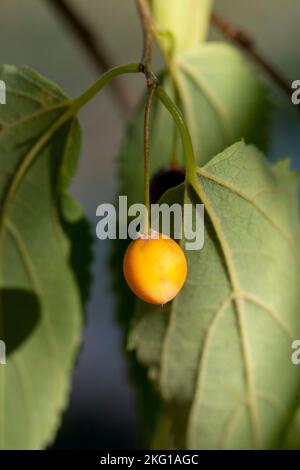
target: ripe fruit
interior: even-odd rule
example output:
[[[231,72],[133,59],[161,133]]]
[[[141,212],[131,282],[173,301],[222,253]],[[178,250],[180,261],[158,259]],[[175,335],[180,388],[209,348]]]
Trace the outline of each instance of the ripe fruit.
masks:
[[[187,272],[187,264],[185,254],[179,245],[172,239],[164,235],[153,232],[149,235],[142,235],[139,239],[132,241],[126,251],[123,263],[123,272],[128,285],[131,289],[138,297],[146,302],[153,304],[165,304],[174,298],[178,293],[182,287],[185,281]]]

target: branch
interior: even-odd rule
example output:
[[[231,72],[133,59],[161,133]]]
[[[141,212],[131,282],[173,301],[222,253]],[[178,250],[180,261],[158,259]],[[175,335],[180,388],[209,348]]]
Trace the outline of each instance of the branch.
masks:
[[[143,39],[144,39],[142,59],[141,62],[145,64],[151,63],[152,59],[152,45],[153,41],[152,22],[151,13],[148,4],[143,0],[136,0],[136,3],[143,27]]]
[[[77,38],[81,43],[85,50],[96,67],[98,71],[106,71],[112,68],[111,61],[106,51],[98,43],[87,25],[82,20],[78,13],[72,8],[66,0],[46,0],[49,4],[75,34]],[[124,116],[132,109],[132,103],[129,94],[119,79],[110,82],[110,90],[115,101]]]
[[[291,86],[283,75],[273,65],[273,64],[256,50],[253,39],[247,34],[243,31],[237,28],[231,24],[220,15],[214,11],[212,14],[212,22],[224,35],[232,41],[236,43],[248,54],[250,58],[262,68],[277,84],[286,94],[291,100],[292,93]]]
[[[140,17],[143,29],[143,52],[141,62],[141,70],[145,75],[147,82],[148,86],[158,86],[158,80],[152,70],[152,61],[153,39],[153,25],[151,13],[147,0],[136,0],[137,7]]]

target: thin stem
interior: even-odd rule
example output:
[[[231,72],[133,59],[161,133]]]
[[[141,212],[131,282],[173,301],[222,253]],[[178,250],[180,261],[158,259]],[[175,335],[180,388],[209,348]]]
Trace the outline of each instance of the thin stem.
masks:
[[[174,121],[173,137],[173,141],[171,153],[170,163],[170,167],[172,168],[176,168],[179,166],[178,157],[178,131],[176,125]],[[170,71],[170,74],[172,82],[174,97],[174,103],[179,109],[180,103],[180,99],[176,82]]]
[[[246,33],[240,29],[237,28],[226,20],[218,13],[214,11],[212,14],[212,22],[225,36],[239,45],[249,56],[255,62],[269,75],[286,94],[290,99],[292,92],[291,87],[286,78],[282,75],[280,71],[276,69],[274,65],[266,58],[255,49],[254,42],[252,38]]]
[[[47,0],[48,3],[63,20],[74,32],[76,36],[95,65],[98,71],[102,72],[112,68],[112,62],[107,52],[103,46],[102,42],[96,41],[95,37],[91,30],[90,26],[87,25],[79,14],[66,0]],[[127,114],[132,108],[132,101],[129,96],[128,92],[119,80],[110,82],[110,88],[112,95],[122,114]]]
[[[170,32],[158,30],[157,28],[154,28],[154,34],[159,48],[161,52],[171,80],[174,96],[174,101],[178,108],[180,101],[180,97],[178,91],[178,87],[177,82],[174,71],[173,51],[174,47],[174,40],[173,36]],[[171,149],[170,160],[170,167],[174,168],[178,167],[177,136],[177,127],[174,122],[173,144]],[[169,38],[171,46],[171,52],[168,54],[166,50],[163,46],[161,42],[161,36],[166,36]]]
[[[147,82],[148,90],[147,98],[144,117],[144,202],[147,212],[146,218],[144,222],[144,233],[149,234],[151,229],[150,220],[150,120],[153,98],[158,85],[158,81],[152,70],[151,63],[152,65],[153,37],[153,28],[151,12],[147,0],[135,0],[140,17],[143,29],[143,50],[141,62],[139,70],[144,73]]]
[[[140,73],[140,65],[135,63],[131,64],[127,64],[122,66],[115,67],[111,69],[102,75],[99,80],[74,101],[73,108],[75,112],[81,108],[93,98],[102,88],[114,78],[121,75],[125,74],[134,73]]]
[[[158,85],[158,80],[151,68],[152,59],[153,43],[153,25],[151,13],[147,0],[136,0],[138,11],[141,19],[143,30],[143,50],[141,62],[140,67],[140,71],[144,73],[147,81],[148,86],[154,85]]]
[[[156,90],[156,86],[154,85],[148,88],[148,92],[145,110],[144,119],[144,203],[147,210],[147,217],[145,221],[144,231],[147,235],[151,229],[150,222],[150,170],[149,166],[150,158],[150,121],[153,98]]]
[[[194,181],[197,167],[193,147],[191,137],[189,131],[185,122],[182,114],[178,107],[175,105],[165,91],[160,86],[156,90],[156,95],[170,113],[174,120],[180,134],[184,151],[185,161],[186,165],[186,181],[190,182]]]
[[[177,143],[178,139],[177,128],[176,124],[174,122],[173,136],[173,140],[172,144],[170,157],[170,161],[169,165],[171,169],[175,169],[178,168],[178,154]]]
[[[172,101],[165,91],[160,86],[152,85],[149,90],[153,90],[158,98],[163,104],[172,116],[180,134],[184,151],[186,166],[186,180],[191,181],[195,179],[197,165],[196,164],[192,142],[190,134],[180,110]],[[100,77],[100,79],[79,97],[75,100],[71,110],[70,115],[75,115],[77,111],[90,101],[110,80],[120,75],[130,73],[136,73],[140,72],[140,65],[133,63],[113,68]],[[151,96],[149,104],[149,94],[148,96],[148,106],[146,105],[145,118],[145,122],[149,122],[149,116],[146,120],[146,115],[150,114],[152,98]],[[149,144],[146,140],[145,150]],[[148,133],[149,131],[149,124],[148,126]]]
[[[152,22],[151,13],[147,1],[143,0],[136,0],[138,10],[141,20],[143,28],[143,37],[144,41],[143,46],[143,51],[142,58],[141,62],[146,65],[147,64],[151,64],[152,60],[152,43],[153,45],[152,37],[153,33],[152,28]]]

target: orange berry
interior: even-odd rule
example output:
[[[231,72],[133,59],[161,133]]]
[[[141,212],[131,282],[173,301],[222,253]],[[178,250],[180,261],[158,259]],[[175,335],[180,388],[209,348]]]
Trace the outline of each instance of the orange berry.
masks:
[[[187,263],[185,255],[181,247],[172,239],[162,234],[156,234],[155,239],[152,235],[146,236],[144,235],[140,238],[131,242],[125,254],[123,264],[123,270],[125,278],[129,287],[140,299],[151,304],[165,304],[174,298],[179,292],[185,281],[187,273]]]

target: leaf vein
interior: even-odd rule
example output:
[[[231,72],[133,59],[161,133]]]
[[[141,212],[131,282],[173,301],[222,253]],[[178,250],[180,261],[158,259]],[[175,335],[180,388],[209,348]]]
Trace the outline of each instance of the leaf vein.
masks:
[[[255,400],[254,380],[252,374],[251,358],[248,343],[246,337],[244,319],[244,306],[241,289],[235,268],[231,251],[222,229],[221,223],[210,202],[205,192],[197,180],[195,180],[193,186],[200,199],[204,205],[219,240],[220,245],[223,252],[224,258],[232,288],[232,292],[236,308],[237,316],[237,321],[240,333],[240,338],[244,362],[245,374],[247,389],[247,394],[246,398],[249,406],[250,422],[251,422],[253,442],[257,448],[259,445],[259,423]]]
[[[198,168],[197,173],[201,176],[210,180],[214,182],[220,186],[227,189],[231,191],[246,201],[253,205],[262,216],[275,228],[282,237],[286,240],[296,257],[294,258],[297,262],[300,267],[300,256],[298,251],[294,244],[293,240],[289,237],[282,227],[275,222],[251,197],[249,197],[237,188],[231,184],[226,182],[219,178],[207,172],[202,168]]]

